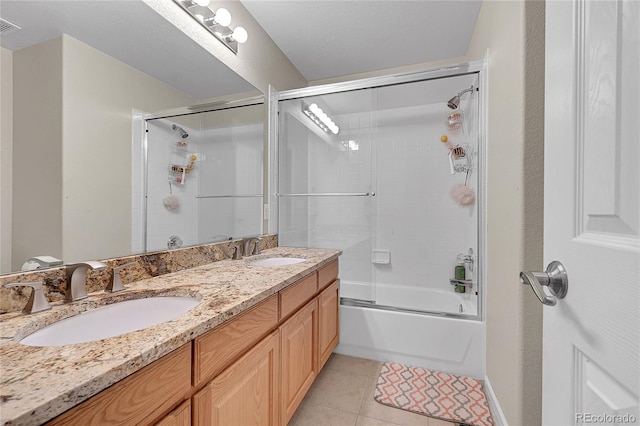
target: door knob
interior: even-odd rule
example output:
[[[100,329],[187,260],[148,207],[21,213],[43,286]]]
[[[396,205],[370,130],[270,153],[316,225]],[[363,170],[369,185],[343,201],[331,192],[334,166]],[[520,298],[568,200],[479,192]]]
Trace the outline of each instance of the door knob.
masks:
[[[568,291],[568,279],[566,270],[562,264],[558,261],[551,261],[544,272],[536,272],[522,271],[520,274],[520,279],[522,283],[530,286],[540,301],[545,305],[553,306],[557,303],[557,299],[561,299],[565,297]],[[551,295],[546,294],[542,286],[548,287]]]

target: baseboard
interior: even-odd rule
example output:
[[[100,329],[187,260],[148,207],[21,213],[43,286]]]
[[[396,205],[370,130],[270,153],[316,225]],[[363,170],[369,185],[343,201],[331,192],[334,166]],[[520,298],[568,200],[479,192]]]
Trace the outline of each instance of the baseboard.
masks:
[[[508,426],[508,424],[504,414],[502,410],[496,395],[490,383],[489,379],[486,375],[484,382],[485,387],[485,391],[490,407],[495,426]]]

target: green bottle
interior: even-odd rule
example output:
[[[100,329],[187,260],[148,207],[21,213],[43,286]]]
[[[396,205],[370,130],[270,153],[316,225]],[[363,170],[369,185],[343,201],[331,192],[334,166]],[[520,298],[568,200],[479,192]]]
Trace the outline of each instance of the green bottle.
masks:
[[[464,280],[465,278],[465,267],[463,263],[459,263],[459,264],[455,266],[454,274],[456,280]],[[464,293],[466,292],[466,288],[464,285],[458,284],[455,287],[455,292],[458,293]]]

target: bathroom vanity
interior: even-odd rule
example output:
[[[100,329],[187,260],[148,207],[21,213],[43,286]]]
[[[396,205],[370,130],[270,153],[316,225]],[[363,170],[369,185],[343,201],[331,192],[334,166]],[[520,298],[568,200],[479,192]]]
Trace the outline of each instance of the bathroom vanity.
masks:
[[[118,297],[159,295],[165,292],[201,297],[202,301],[190,311],[174,320],[143,330],[99,341],[59,347],[28,347],[17,342],[24,330],[33,328],[36,315],[17,317],[2,322],[3,383],[2,424],[147,424],[180,425],[235,424],[286,425],[338,342],[338,261],[339,251],[319,249],[295,249],[279,247],[244,260],[227,260],[134,283]],[[270,267],[253,265],[248,261],[265,257],[296,257],[305,259],[302,263]],[[13,332],[13,340],[6,339]]]

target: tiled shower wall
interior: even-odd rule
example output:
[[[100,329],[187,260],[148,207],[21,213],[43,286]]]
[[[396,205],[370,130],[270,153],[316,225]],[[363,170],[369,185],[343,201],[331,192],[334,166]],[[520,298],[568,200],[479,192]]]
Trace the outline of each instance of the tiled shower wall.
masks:
[[[448,150],[439,139],[444,133],[444,119],[451,111],[445,109],[443,105],[428,105],[385,111],[384,124],[378,126],[376,190],[377,211],[376,215],[374,249],[390,250],[393,261],[388,265],[375,265],[376,281],[381,284],[426,287],[450,291],[449,278],[453,277],[457,254],[467,252],[468,248],[476,246],[476,231],[475,204],[468,206],[460,206],[450,197],[450,190],[456,184],[463,184],[466,176],[462,173],[449,174]]]
[[[196,125],[190,127],[182,122],[178,123],[190,136],[185,139],[180,138],[172,128],[173,121],[163,120],[148,121],[147,238],[147,250],[166,250],[169,237],[174,234],[181,238],[184,246],[249,235],[262,234],[261,215],[255,212],[262,212],[262,198],[254,196],[262,193],[262,178],[263,124],[259,123],[207,129],[201,129]],[[142,252],[144,245],[144,212],[143,208],[144,192],[144,163],[142,138],[136,138],[143,130],[144,123],[134,124],[132,200],[133,223],[132,236],[132,247],[134,252]],[[186,165],[189,153],[196,153],[197,160],[192,171],[185,176],[184,184],[173,183],[169,186],[169,163],[181,162]],[[170,194],[177,196],[181,202],[178,209],[168,210],[162,202]],[[188,143],[183,151],[175,149],[178,140]],[[199,196],[222,196],[219,198],[196,198]]]
[[[175,163],[187,164],[186,156],[190,153],[199,153],[202,145],[202,139],[199,131],[180,124],[190,135],[185,139],[180,138],[177,132],[172,130],[172,122],[167,120],[148,121],[147,145],[148,170],[147,187],[147,250],[161,250],[167,248],[167,242],[170,236],[175,235],[181,238],[185,246],[198,243],[198,210],[196,197],[200,191],[200,182],[199,177],[204,160],[199,156],[192,171],[186,175],[183,184],[173,182],[170,186],[169,177],[169,165]],[[178,209],[172,210],[166,209],[162,201],[171,194],[179,198],[180,205]],[[176,144],[179,140],[187,143],[185,150],[178,149]]]

